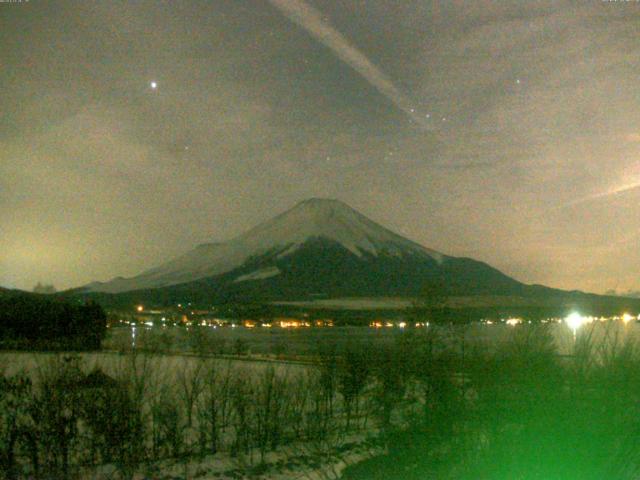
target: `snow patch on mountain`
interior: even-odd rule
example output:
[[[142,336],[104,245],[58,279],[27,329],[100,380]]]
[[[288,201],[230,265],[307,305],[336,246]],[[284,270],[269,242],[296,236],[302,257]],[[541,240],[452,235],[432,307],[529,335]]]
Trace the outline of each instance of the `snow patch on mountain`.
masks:
[[[276,267],[269,267],[264,269],[263,269],[252,272],[251,273],[238,276],[234,281],[234,283],[238,283],[243,281],[254,280],[259,280],[269,278],[280,274],[282,272]]]

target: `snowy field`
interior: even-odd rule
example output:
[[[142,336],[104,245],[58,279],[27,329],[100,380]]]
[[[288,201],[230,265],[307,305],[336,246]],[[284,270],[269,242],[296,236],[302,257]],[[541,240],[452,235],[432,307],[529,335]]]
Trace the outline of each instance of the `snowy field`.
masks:
[[[0,352],[0,373],[10,376],[22,372],[32,376],[44,371],[54,362],[62,361],[71,354],[67,353],[28,352]],[[249,358],[241,359],[228,359],[206,358],[207,363],[219,370],[233,370],[239,375],[249,375],[253,373],[260,373],[267,368],[275,368],[277,375],[292,375],[305,371],[308,367],[304,365],[287,362],[280,362],[253,360]],[[168,381],[174,380],[176,373],[186,369],[194,369],[203,359],[192,355],[170,354],[148,355],[140,354],[137,361],[146,368]],[[116,377],[122,372],[130,368],[132,361],[131,355],[112,352],[106,352],[96,353],[78,353],[84,370],[88,372],[98,368],[108,375]]]
[[[335,478],[346,466],[380,453],[380,447],[370,438],[376,431],[373,420],[367,421],[370,409],[362,398],[351,422],[345,426],[344,408],[336,392],[331,389],[330,401],[324,391],[317,367],[283,362],[223,359],[196,356],[136,353],[49,353],[3,352],[0,356],[0,372],[5,378],[22,374],[33,380],[35,398],[24,392],[21,402],[12,405],[20,411],[25,427],[37,431],[29,415],[30,408],[18,406],[33,402],[48,411],[45,424],[60,425],[70,422],[78,426],[65,431],[78,433],[70,444],[68,457],[76,478],[97,479],[123,478],[125,466],[136,471],[132,478],[189,479],[276,478]],[[142,420],[141,437],[127,440],[127,448],[142,453],[138,461],[130,464],[102,460],[95,464],[93,445],[87,438],[99,439],[82,415],[85,395],[96,395],[97,414],[105,415],[111,425],[106,432],[127,432],[137,424],[130,422],[121,423],[116,417],[134,414]],[[104,400],[95,386],[79,391],[73,382],[97,369],[126,386],[126,390],[106,391],[107,410],[99,410]],[[118,403],[118,391],[126,391],[134,410]],[[29,458],[20,456],[18,462],[25,465],[25,478],[29,478]],[[42,390],[47,385],[56,385],[53,400]],[[60,468],[60,451],[48,468]],[[121,461],[131,462],[131,453],[125,453]],[[107,443],[121,442],[123,433]],[[123,412],[111,413],[111,409],[124,407]],[[69,419],[59,412],[71,412]]]
[[[640,328],[636,320],[604,322],[574,319],[570,322],[541,325],[501,324],[414,329],[349,327],[288,330],[256,329],[169,328],[136,332],[136,349],[132,349],[131,328],[111,331],[110,346],[121,344],[122,350],[93,353],[54,353],[0,352],[0,371],[6,378],[22,373],[34,380],[33,390],[13,382],[15,399],[5,404],[7,418],[18,418],[23,431],[37,432],[38,444],[21,443],[18,460],[27,479],[35,464],[27,452],[37,444],[42,467],[60,473],[66,458],[76,478],[197,479],[270,478],[283,480],[297,478],[339,478],[343,468],[384,452],[380,437],[386,423],[405,429],[423,409],[425,380],[444,368],[456,392],[465,384],[470,392],[463,397],[471,402],[482,392],[483,380],[475,386],[460,379],[473,379],[475,361],[486,361],[491,351],[505,346],[517,368],[519,356],[546,344],[534,338],[551,334],[556,347],[546,363],[559,372],[586,353],[592,366],[620,351],[628,340],[639,340]],[[277,356],[252,352],[256,345],[268,345],[275,337],[295,351],[308,353],[298,361],[278,360]],[[352,344],[367,347],[341,363],[338,357],[322,357],[322,347],[342,342],[339,349]],[[205,351],[222,335],[232,344],[239,340],[249,348],[239,356]],[[447,352],[444,363],[433,362],[428,345],[431,332]],[[97,368],[118,383],[98,376],[99,383],[85,383]],[[63,425],[69,441],[59,452],[59,430]],[[364,370],[366,379],[356,390],[349,390]],[[469,358],[467,373],[461,372],[458,358]],[[164,346],[173,354],[144,348]],[[592,346],[580,354],[580,345]],[[488,382],[499,370],[482,379]],[[531,367],[525,362],[524,373]]]

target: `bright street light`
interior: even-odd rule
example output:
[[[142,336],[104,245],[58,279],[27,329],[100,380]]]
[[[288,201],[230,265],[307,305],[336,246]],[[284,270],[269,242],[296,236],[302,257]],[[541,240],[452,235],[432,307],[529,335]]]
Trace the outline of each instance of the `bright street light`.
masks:
[[[586,323],[586,319],[578,313],[573,312],[564,319],[566,323],[573,332],[575,337],[577,329]]]

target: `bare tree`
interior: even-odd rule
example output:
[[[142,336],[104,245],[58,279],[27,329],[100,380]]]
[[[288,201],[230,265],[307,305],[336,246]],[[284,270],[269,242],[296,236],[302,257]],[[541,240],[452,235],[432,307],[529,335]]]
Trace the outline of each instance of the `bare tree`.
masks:
[[[251,412],[252,406],[251,399],[253,392],[253,386],[245,371],[239,373],[231,384],[230,393],[233,415],[231,421],[231,425],[234,435],[234,440],[231,446],[231,454],[234,456],[242,456],[250,452],[251,440]]]
[[[216,362],[209,362],[204,373],[204,385],[203,392],[197,405],[197,412],[201,453],[207,451],[215,454],[221,447],[223,432],[228,426],[231,408],[231,389],[233,373],[230,362],[223,368],[217,368]]]
[[[9,480],[17,478],[16,449],[22,436],[29,427],[27,418],[32,392],[32,384],[30,379],[23,375],[18,375],[8,378],[3,375],[0,378],[0,473]],[[37,467],[37,456],[33,466]]]
[[[369,378],[371,368],[370,365],[371,360],[366,348],[362,345],[354,345],[350,343],[345,349],[339,363],[338,374],[338,390],[342,396],[346,415],[345,429],[349,431],[353,414],[358,415],[360,395],[366,385]]]
[[[186,359],[181,362],[176,375],[176,381],[178,388],[178,394],[184,405],[184,410],[186,414],[187,428],[193,427],[193,418],[194,408],[200,395],[201,395],[205,386],[204,381],[205,365],[204,361],[200,359],[196,359],[192,361]]]

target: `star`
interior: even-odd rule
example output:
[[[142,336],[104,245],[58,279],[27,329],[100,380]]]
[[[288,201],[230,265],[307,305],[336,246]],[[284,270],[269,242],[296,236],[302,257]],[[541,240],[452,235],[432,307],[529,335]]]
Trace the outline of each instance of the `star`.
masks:
[[[157,82],[155,81],[151,81],[150,84],[151,89],[155,90],[156,88],[157,90]]]

